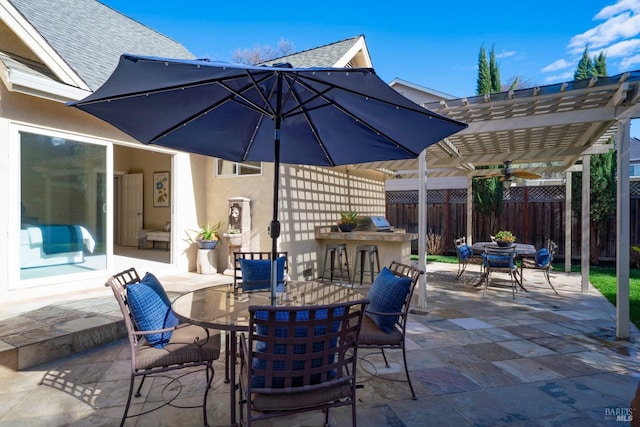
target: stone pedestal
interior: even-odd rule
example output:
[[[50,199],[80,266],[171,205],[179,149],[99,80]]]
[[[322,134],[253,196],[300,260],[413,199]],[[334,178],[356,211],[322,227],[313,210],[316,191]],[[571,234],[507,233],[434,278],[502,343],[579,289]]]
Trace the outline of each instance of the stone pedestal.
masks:
[[[226,242],[228,249],[227,265],[224,271],[223,275],[231,275],[231,276],[235,274],[234,257],[234,251],[242,251],[242,234],[223,233],[223,238]]]
[[[202,274],[216,274],[217,272],[216,264],[215,259],[215,249],[198,249],[197,262],[197,273]]]

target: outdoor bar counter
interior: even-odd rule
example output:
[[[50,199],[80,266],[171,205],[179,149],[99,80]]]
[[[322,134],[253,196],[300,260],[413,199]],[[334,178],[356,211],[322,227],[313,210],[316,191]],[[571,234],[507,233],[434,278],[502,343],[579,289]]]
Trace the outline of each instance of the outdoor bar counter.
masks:
[[[322,242],[321,251],[318,258],[321,263],[324,258],[324,245],[330,243],[346,243],[349,256],[349,264],[351,269],[354,261],[355,250],[358,245],[364,245],[368,244],[377,245],[380,259],[380,267],[389,266],[392,260],[398,261],[406,264],[410,264],[411,247],[411,241],[418,239],[418,233],[406,233],[405,230],[395,230],[391,232],[363,231],[341,232],[334,226],[315,226],[315,239]]]

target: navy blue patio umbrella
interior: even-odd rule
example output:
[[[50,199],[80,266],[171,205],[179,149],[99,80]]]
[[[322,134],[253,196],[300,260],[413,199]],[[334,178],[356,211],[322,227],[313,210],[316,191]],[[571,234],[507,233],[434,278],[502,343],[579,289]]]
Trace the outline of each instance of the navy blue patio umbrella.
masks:
[[[278,218],[278,193],[279,167],[280,163],[325,166],[329,167],[369,162],[416,158],[422,150],[454,133],[464,129],[467,125],[429,111],[406,98],[381,80],[372,68],[294,68],[287,64],[266,67],[216,62],[139,56],[124,54],[112,74],[102,86],[85,99],[68,104],[104,120],[144,144],[153,144],[238,162],[254,161],[275,162],[273,217],[269,227],[272,247],[272,296],[275,296],[277,245],[280,229]]]

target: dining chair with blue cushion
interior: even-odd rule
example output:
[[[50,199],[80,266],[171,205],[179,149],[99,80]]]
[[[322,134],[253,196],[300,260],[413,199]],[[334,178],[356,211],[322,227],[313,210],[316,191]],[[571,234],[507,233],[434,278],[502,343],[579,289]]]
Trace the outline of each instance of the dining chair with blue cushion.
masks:
[[[473,257],[473,251],[470,245],[466,244],[466,240],[464,237],[455,240],[457,259],[458,257],[458,271],[456,277],[457,280],[462,276],[465,271],[467,266]]]
[[[522,259],[521,264],[520,275],[523,281],[524,280],[523,271],[525,269],[530,269],[543,271],[546,280],[556,294],[558,294],[558,292],[551,282],[550,277],[550,271],[553,269],[552,262],[557,248],[557,244],[551,240],[548,239],[547,246],[539,249],[536,253],[535,259],[526,258]]]
[[[236,251],[233,253],[234,259],[234,292],[239,289],[243,292],[251,292],[266,291],[270,290],[271,278],[272,253],[265,251]],[[288,278],[288,252],[278,252],[278,257],[276,260],[276,272],[277,288],[284,290],[285,283]],[[231,334],[227,333],[225,337],[226,348],[225,355],[225,381],[229,381],[229,363],[231,363],[231,355],[229,354]]]
[[[417,399],[410,377],[407,363],[405,339],[407,322],[411,300],[420,275],[425,274],[421,269],[394,261],[388,267],[384,267],[376,277],[367,295],[369,300],[362,323],[358,346],[362,348],[379,350],[382,354],[386,368],[390,367],[384,350],[402,350],[406,380],[400,381],[408,382],[413,400]],[[384,379],[393,380],[389,378]]]
[[[202,408],[205,427],[207,424],[207,397],[214,374],[213,361],[219,358],[221,343],[220,334],[195,325],[181,324],[171,310],[171,302],[159,280],[152,274],[147,272],[141,280],[134,267],[109,277],[105,285],[111,288],[122,312],[130,346],[130,383],[127,401],[120,425],[123,426],[127,418],[140,416],[167,405],[184,408]],[[148,409],[146,403],[144,410],[134,415],[127,415],[132,401],[135,379],[141,377],[135,396],[139,397],[145,379],[149,376],[164,376],[167,371],[201,367],[206,372],[206,387],[202,404],[193,406],[181,406],[174,403],[176,396]],[[195,371],[184,371],[190,373]]]
[[[240,334],[240,375],[239,398],[241,425],[251,426],[253,422],[295,413],[321,410],[325,412],[325,425],[328,425],[329,408],[351,405],[352,425],[357,426],[356,407],[357,342],[367,299],[363,297],[355,301],[327,305],[287,306],[283,307],[265,306],[249,306],[249,332]]]
[[[270,289],[271,277],[271,252],[242,252],[236,251],[234,254],[234,289],[241,288],[243,292],[264,291]],[[277,273],[276,271],[277,286],[283,287],[287,278],[288,268],[288,256],[287,252],[279,252],[276,261]]]
[[[517,276],[518,272],[515,260],[515,244],[510,247],[497,247],[485,246],[485,253],[482,254],[485,273],[485,285],[483,293],[484,296],[489,285],[491,274],[495,272],[501,272],[509,274],[511,281],[511,286],[514,300],[517,289],[518,280]]]

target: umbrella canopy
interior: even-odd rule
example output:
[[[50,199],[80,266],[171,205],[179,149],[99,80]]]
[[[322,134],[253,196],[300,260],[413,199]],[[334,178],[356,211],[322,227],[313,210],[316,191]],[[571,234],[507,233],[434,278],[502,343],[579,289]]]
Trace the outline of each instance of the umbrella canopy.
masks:
[[[286,64],[270,67],[211,62],[204,60],[188,60],[122,55],[119,64],[104,85],[85,99],[69,104],[104,120],[143,143],[163,146],[238,162],[257,161],[275,162],[273,219],[270,226],[274,263],[276,257],[279,232],[278,213],[278,176],[280,163],[332,166],[378,161],[414,158],[425,148],[464,128],[465,124],[428,111],[401,95],[381,80],[372,69],[322,68],[292,68]]]

